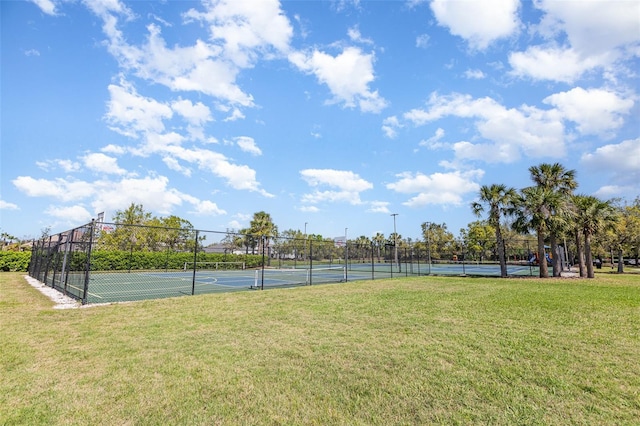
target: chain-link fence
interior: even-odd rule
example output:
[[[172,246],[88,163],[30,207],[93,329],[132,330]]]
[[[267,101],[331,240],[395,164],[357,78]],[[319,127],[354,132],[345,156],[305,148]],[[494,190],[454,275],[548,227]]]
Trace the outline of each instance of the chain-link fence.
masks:
[[[495,242],[479,242],[452,241],[443,246],[421,241],[403,241],[398,244],[374,242],[360,238],[354,241],[323,239],[315,237],[303,238],[265,237],[256,235],[198,230],[191,228],[173,228],[93,222],[77,228],[44,238],[34,243],[29,273],[32,277],[84,303],[105,303],[253,289],[259,289],[419,275],[454,275],[501,276]],[[534,276],[538,274],[537,261],[529,240],[505,240],[505,254],[508,276]]]

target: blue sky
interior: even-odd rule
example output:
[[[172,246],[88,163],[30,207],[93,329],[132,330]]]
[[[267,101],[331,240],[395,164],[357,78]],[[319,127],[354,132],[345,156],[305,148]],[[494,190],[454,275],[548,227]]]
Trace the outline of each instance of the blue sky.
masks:
[[[445,223],[454,234],[475,219],[469,207],[481,186],[500,182],[518,188],[530,185],[528,167],[554,161],[577,171],[580,193],[631,200],[640,195],[640,110],[638,98],[640,43],[640,4],[636,1],[365,1],[202,1],[35,0],[1,2],[1,182],[0,207],[2,231],[20,237],[37,237],[46,226],[57,232],[85,223],[102,211],[108,218],[136,202],[157,216],[178,215],[200,229],[222,231],[247,227],[254,212],[267,211],[281,230],[298,229],[328,237],[342,236],[346,227],[350,238],[393,233],[393,213],[399,235],[418,239],[422,222]]]

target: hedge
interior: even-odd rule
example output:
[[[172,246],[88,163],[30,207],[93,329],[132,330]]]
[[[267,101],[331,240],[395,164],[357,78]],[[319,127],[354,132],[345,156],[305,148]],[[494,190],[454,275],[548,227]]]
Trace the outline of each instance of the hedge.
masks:
[[[0,271],[23,272],[27,272],[29,264],[31,257],[31,251],[25,251],[21,252],[13,251],[0,251]]]

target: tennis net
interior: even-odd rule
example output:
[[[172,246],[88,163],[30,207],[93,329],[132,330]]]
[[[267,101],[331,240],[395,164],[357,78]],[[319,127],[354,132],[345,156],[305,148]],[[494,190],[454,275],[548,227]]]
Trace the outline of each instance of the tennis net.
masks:
[[[305,285],[310,285],[314,283],[319,283],[342,282],[346,281],[346,269],[343,265],[333,267],[309,268],[297,268],[274,269],[270,268],[260,269],[255,271],[254,284],[252,288],[257,289],[267,287],[282,286]]]
[[[239,261],[231,261],[201,262],[184,262],[184,271],[191,271],[195,269],[197,271],[214,271],[224,270],[222,271],[231,270],[242,270],[246,269],[245,262]]]

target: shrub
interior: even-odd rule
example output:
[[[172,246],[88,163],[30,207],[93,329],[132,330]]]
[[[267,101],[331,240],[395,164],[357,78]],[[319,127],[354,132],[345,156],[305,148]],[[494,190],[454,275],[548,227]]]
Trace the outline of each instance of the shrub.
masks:
[[[27,272],[29,265],[31,257],[31,252],[29,251],[18,252],[12,251],[0,251],[0,271]]]

